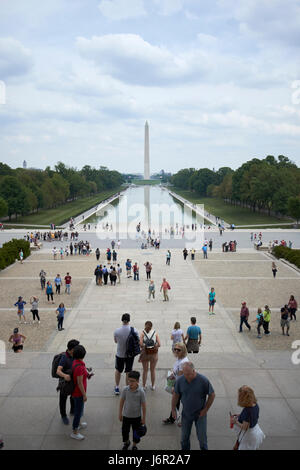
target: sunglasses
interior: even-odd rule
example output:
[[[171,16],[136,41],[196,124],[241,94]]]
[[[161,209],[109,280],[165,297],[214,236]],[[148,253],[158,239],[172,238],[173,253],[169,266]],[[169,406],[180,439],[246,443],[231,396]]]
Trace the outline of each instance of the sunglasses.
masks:
[[[174,348],[174,351],[179,352],[181,352],[181,349]]]

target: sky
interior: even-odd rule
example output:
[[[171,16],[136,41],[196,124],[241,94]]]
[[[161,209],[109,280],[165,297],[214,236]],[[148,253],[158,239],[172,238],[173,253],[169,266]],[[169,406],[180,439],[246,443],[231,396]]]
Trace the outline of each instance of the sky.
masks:
[[[143,172],[144,134],[145,121],[149,121],[150,137],[150,172],[165,170],[173,173],[183,168],[219,168],[226,165],[236,169],[249,159],[284,154],[300,167],[300,2],[296,0],[46,0],[0,0],[0,160],[13,168],[20,167],[25,159],[28,167],[51,168],[59,161],[78,169],[87,164],[98,169],[101,165],[122,172]]]

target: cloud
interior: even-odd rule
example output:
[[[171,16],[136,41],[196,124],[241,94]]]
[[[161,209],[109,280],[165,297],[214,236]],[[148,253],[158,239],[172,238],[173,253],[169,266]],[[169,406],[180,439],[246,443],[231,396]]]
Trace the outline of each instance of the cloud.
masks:
[[[32,57],[31,52],[27,49],[18,41],[12,38],[0,38],[0,79],[5,81],[10,78],[19,76],[27,74],[31,69],[33,65],[33,61]]]
[[[170,85],[177,83],[198,80],[207,72],[207,67],[208,63],[205,55],[199,50],[192,50],[189,52],[174,54],[165,47],[152,45],[144,40],[141,36],[134,34],[113,34],[102,36],[94,36],[91,40],[81,37],[77,38],[77,47],[79,52],[83,58],[91,60],[98,66],[103,73],[107,73],[116,78],[127,83],[136,84],[147,86]]]
[[[144,8],[143,0],[102,0],[98,7],[102,14],[102,15],[111,20],[117,20],[115,21],[123,20],[145,16],[146,12]]]
[[[184,0],[154,0],[154,4],[156,4],[158,8],[158,14],[165,16],[169,16],[177,13],[182,10],[182,9],[184,5]]]

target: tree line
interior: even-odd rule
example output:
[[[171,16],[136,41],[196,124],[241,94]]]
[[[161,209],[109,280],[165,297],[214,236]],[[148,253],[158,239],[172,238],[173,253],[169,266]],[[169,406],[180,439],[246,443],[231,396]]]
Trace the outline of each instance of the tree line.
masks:
[[[17,219],[19,215],[26,215],[32,213],[37,212],[41,209],[47,209],[54,208],[73,200],[94,195],[102,191],[119,187],[123,182],[123,177],[119,172],[110,170],[102,165],[98,170],[86,164],[81,170],[71,167],[67,167],[64,163],[58,162],[53,171],[49,166],[44,170],[19,168],[13,169],[6,164],[0,162],[0,217],[8,216],[10,221],[13,216]]]
[[[183,169],[172,176],[171,183],[177,188],[191,191],[202,197],[212,197],[221,198],[227,203],[250,208],[254,211],[265,212],[269,215],[273,214],[278,215],[289,215],[298,221],[300,218],[300,168],[285,156],[281,155],[276,158],[270,155],[263,159],[255,158],[245,163],[236,170],[226,167],[222,167],[217,171],[213,171],[207,168],[197,170],[193,168]]]

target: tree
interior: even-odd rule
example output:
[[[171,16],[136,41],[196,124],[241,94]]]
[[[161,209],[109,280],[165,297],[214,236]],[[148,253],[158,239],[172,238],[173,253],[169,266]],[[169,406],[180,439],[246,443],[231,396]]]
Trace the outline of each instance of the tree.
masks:
[[[295,219],[297,220],[297,226],[300,218],[300,197],[290,197],[288,200],[288,214]]]
[[[0,217],[5,217],[8,213],[8,205],[6,201],[1,197],[0,198]]]

